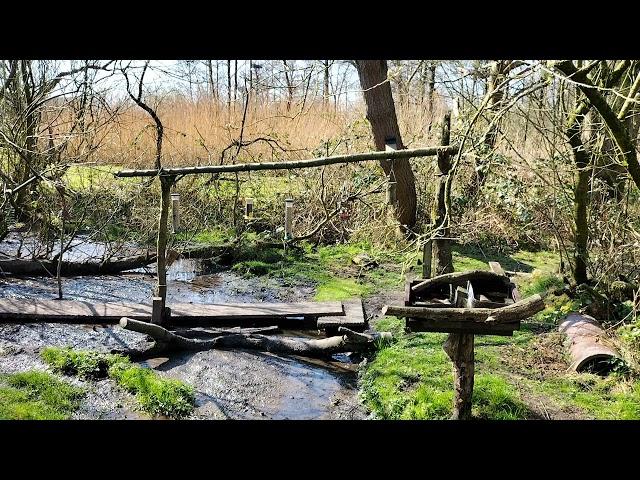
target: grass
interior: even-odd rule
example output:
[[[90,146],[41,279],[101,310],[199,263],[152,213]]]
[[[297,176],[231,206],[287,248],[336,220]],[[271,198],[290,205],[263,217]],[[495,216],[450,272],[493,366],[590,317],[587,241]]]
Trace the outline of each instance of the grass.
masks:
[[[385,254],[365,243],[322,246],[314,249],[308,244],[304,243],[301,249],[290,249],[286,251],[273,248],[254,248],[247,244],[238,255],[238,259],[232,267],[233,271],[247,276],[264,275],[278,278],[285,282],[310,282],[316,285],[315,301],[343,300],[354,297],[370,295],[384,288],[396,288],[402,285],[403,279],[399,271],[393,271],[387,268],[377,267],[368,270],[362,269],[352,263],[352,258],[359,253],[365,253],[380,261],[386,260]]]
[[[425,333],[406,335],[401,333],[403,321],[390,317],[376,324],[378,329],[392,331],[397,340],[394,344],[377,352],[375,357],[361,377],[362,396],[365,402],[378,418],[387,419],[446,419],[451,416],[453,397],[453,382],[451,362],[442,347],[447,334],[433,333]],[[526,418],[528,411],[526,405],[522,402],[516,389],[503,378],[492,373],[478,372],[475,379],[473,415],[477,418],[506,419]]]
[[[134,394],[142,410],[154,415],[163,415],[174,418],[180,418],[189,415],[193,411],[195,400],[193,388],[177,380],[163,378],[152,370],[131,364],[129,359],[121,355],[107,354],[94,351],[75,350],[70,348],[48,347],[41,354],[44,361],[52,367],[55,371],[69,375],[75,375],[88,379],[96,379],[108,376],[129,393]]]
[[[111,366],[117,363],[123,362],[127,362],[126,358],[120,355],[106,354],[94,351],[86,350],[75,350],[71,348],[47,347],[41,353],[42,359],[56,371],[66,375],[74,375],[86,379],[97,379],[106,377]]]
[[[476,336],[476,370],[473,400],[473,417],[481,419],[522,419],[542,417],[545,412],[539,410],[541,400],[557,415],[571,415],[576,418],[617,419],[640,419],[640,381],[628,371],[618,371],[608,377],[567,372],[568,365],[562,335],[556,332],[558,320],[580,306],[579,301],[570,299],[566,294],[556,295],[546,296],[547,307],[511,337],[489,336]],[[363,400],[378,419],[447,419],[452,413],[453,391],[452,365],[442,348],[447,334],[433,333],[404,334],[404,320],[394,317],[382,317],[374,326],[379,331],[392,331],[394,343],[378,350],[361,374],[360,383]],[[524,252],[512,254],[509,261],[522,262],[520,269],[534,272],[519,283],[524,296],[550,291],[562,286],[562,279],[554,273],[558,257],[548,252]],[[456,270],[487,268],[477,251],[458,247],[453,256]],[[489,256],[486,260],[497,260],[505,267],[508,261]]]
[[[125,363],[116,363],[109,369],[109,374],[122,388],[135,395],[143,410],[154,415],[164,415],[174,418],[180,418],[190,415],[193,411],[195,400],[193,388],[178,380],[162,378],[154,371],[136,365],[132,366]]]
[[[84,390],[62,381],[47,372],[37,371],[28,371],[0,377],[0,419],[9,420],[61,420],[68,419],[78,409],[81,399],[84,395]]]

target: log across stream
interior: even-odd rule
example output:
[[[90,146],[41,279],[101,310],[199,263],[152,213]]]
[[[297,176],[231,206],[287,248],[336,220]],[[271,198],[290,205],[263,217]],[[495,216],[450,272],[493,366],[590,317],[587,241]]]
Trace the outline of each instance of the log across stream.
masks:
[[[357,398],[356,362],[346,355],[338,354],[328,359],[313,359],[249,350],[213,350],[197,352],[190,351],[170,352],[146,360],[142,363],[170,377],[179,378],[195,387],[197,406],[194,418],[279,419],[350,419],[367,417]],[[0,355],[0,373],[25,370],[43,365],[38,356],[37,349],[49,345],[108,351],[141,347],[146,340],[143,335],[125,330],[115,325],[33,324],[0,324],[0,350],[11,353]],[[314,291],[313,285],[284,286],[275,279],[254,278],[244,279],[228,271],[216,272],[202,260],[177,260],[168,271],[168,301],[201,303],[288,302],[312,298]],[[143,270],[137,272],[118,275],[71,277],[63,279],[64,298],[78,300],[143,302],[149,300],[154,284],[154,277]],[[17,278],[0,276],[0,298],[55,298],[57,294],[56,279],[43,277],[27,277]],[[95,399],[95,405],[83,407],[83,418],[121,418],[116,399],[111,402],[109,395]],[[304,341],[322,338],[311,332],[287,331],[287,335]]]

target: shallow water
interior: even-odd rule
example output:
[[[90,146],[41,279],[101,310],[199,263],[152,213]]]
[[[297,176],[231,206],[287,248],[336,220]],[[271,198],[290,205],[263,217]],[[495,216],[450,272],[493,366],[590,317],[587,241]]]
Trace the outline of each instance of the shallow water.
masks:
[[[291,419],[364,418],[365,414],[357,399],[355,367],[346,355],[339,355],[329,362],[286,357],[261,352],[212,350],[203,352],[184,352],[165,358],[152,359],[144,363],[166,375],[184,380],[196,389],[197,407],[193,418]],[[215,266],[199,259],[178,259],[168,269],[168,307],[173,302],[212,303],[271,302],[305,300],[313,295],[313,285],[284,286],[278,280],[257,277],[246,279],[227,271],[216,271]],[[140,348],[145,341],[144,336],[113,326],[96,326],[53,324],[0,324],[0,346],[5,345],[4,354],[0,353],[0,371],[16,371],[22,362],[26,370],[37,358],[37,349],[49,345],[108,350],[115,348]],[[155,281],[152,267],[116,276],[72,277],[63,278],[64,299],[150,303]],[[36,277],[0,277],[0,297],[49,299],[57,297],[57,282],[54,278]],[[109,413],[108,400],[93,393],[94,400],[100,398],[101,406],[83,406],[83,418],[132,418],[128,410],[119,417]],[[83,260],[100,252],[100,245],[88,244],[74,247],[74,260],[84,255]],[[296,336],[310,336],[314,332],[286,332]],[[15,246],[15,238],[13,246],[0,244],[0,251],[6,252]],[[24,349],[12,357],[11,348]],[[114,393],[114,403],[123,403]]]

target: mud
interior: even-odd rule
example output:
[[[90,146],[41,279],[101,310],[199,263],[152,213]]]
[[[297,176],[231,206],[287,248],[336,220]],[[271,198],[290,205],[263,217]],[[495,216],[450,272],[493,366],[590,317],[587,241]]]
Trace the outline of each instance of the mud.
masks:
[[[345,354],[328,361],[286,357],[260,352],[215,350],[195,353],[187,352],[141,362],[163,375],[182,380],[196,389],[196,407],[192,419],[366,419],[367,413],[359,402],[356,381],[357,366]],[[114,348],[140,348],[147,344],[143,335],[121,329],[120,326],[37,324],[0,324],[0,373],[10,373],[32,369],[48,369],[39,357],[39,349],[49,345],[108,351]],[[206,261],[180,258],[168,269],[168,289],[167,302],[207,303],[212,302],[283,302],[310,299],[314,292],[313,285],[284,285],[276,279],[257,277],[246,279],[227,271],[220,272]],[[149,302],[154,286],[153,269],[141,269],[136,272],[113,276],[63,278],[64,299],[84,300]],[[92,419],[114,419],[147,418],[144,414],[136,412],[134,398],[118,389],[112,381],[86,382],[73,378],[68,380],[89,390],[75,418]],[[0,276],[0,297],[25,298],[57,298],[56,279],[40,277],[18,278]],[[75,248],[74,260],[81,255],[93,256],[98,249],[85,246]],[[308,332],[285,332],[290,335],[309,336]],[[9,251],[16,246],[0,245],[0,251]]]

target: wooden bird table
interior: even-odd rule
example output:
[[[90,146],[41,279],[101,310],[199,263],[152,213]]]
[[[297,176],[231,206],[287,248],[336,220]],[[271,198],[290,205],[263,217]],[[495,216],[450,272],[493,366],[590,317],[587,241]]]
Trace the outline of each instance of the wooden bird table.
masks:
[[[512,336],[514,331],[519,329],[521,321],[544,309],[544,301],[540,295],[534,295],[522,300],[515,285],[502,271],[499,264],[492,262],[492,271],[478,270],[445,274],[428,279],[407,282],[404,306],[385,305],[382,314],[405,318],[407,332],[445,332],[450,334],[442,347],[453,362],[454,374],[454,405],[452,419],[471,419],[472,396],[474,381],[474,335],[495,335]]]

